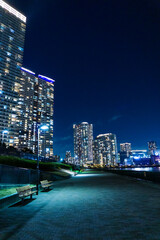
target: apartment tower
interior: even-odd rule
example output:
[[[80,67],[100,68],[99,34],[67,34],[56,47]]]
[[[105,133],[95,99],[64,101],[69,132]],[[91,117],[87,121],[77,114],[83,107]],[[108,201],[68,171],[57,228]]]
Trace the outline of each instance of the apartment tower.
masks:
[[[21,113],[19,117],[19,141],[20,139],[19,148],[23,149],[27,148],[33,151],[33,153],[37,154],[37,150],[38,142],[37,144],[38,134],[38,127],[44,125],[48,125],[48,131],[40,131],[39,148],[39,155],[43,157],[48,158],[53,157],[53,124],[54,102],[54,80],[45,76],[41,75],[36,76],[35,73],[23,67],[21,68],[22,74],[21,80],[22,84],[22,88],[20,94],[22,103],[21,108]]]
[[[93,146],[93,154],[94,164],[99,164],[103,166],[115,166],[117,163],[117,144],[116,135],[111,133],[106,133],[108,134],[102,134],[98,135],[94,141]]]
[[[2,0],[0,0],[0,140],[5,141],[8,145],[18,147],[18,132],[19,134],[18,125],[18,117],[21,111],[21,99],[19,94],[21,90],[21,68],[23,60],[24,43],[25,39],[26,23],[26,17],[15,9],[6,3]]]
[[[93,125],[86,122],[82,122],[82,123],[77,125],[75,124],[73,125],[74,135],[74,149],[75,163],[80,165],[93,163],[93,153],[92,149],[93,141]]]

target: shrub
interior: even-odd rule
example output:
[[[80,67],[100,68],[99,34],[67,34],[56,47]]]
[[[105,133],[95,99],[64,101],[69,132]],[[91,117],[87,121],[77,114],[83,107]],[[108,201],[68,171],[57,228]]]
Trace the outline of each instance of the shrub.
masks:
[[[19,167],[32,169],[36,169],[37,167],[37,161],[33,160],[22,159],[17,157],[9,156],[0,156],[0,164],[3,164],[13,166]],[[57,169],[65,169],[72,170],[72,166],[66,164],[53,162],[54,163],[48,162],[49,163],[40,162],[39,164],[40,170],[49,171],[53,171]]]

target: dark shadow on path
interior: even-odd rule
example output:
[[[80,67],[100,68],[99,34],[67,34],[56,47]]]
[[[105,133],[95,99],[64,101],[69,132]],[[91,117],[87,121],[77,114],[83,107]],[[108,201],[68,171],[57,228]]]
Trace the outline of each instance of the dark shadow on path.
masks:
[[[23,207],[27,205],[33,201],[37,199],[35,198],[31,198],[33,199],[25,199],[22,201],[20,201],[16,203],[9,207],[9,208],[18,207]]]

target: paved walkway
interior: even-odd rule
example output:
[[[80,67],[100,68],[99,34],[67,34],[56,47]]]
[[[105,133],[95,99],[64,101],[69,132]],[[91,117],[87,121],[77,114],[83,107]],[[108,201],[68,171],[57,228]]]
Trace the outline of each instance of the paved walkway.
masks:
[[[108,173],[103,174],[89,175],[80,175],[68,180],[56,182],[55,189],[47,193],[43,192],[35,200],[24,205],[20,205],[4,209],[0,211],[0,240],[8,239],[11,240],[72,240],[160,240],[160,187],[152,183],[148,183],[129,178]]]

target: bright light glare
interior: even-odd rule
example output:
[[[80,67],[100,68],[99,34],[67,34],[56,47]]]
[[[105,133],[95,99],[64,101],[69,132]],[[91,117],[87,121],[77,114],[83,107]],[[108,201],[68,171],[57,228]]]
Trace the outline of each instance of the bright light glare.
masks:
[[[137,167],[135,168],[134,168],[131,170],[138,171],[152,171],[152,167],[138,167],[140,168]]]
[[[104,174],[79,174],[75,176],[78,177],[96,177],[101,175],[102,176]]]
[[[73,172],[69,170],[61,169],[61,171],[65,172],[73,176],[75,176],[75,172]]]
[[[35,75],[35,73],[23,67],[21,67],[21,70],[29,73]]]
[[[4,130],[3,133],[6,134],[10,131],[7,130]]]
[[[50,128],[46,125],[43,125],[39,128],[42,130],[48,130]]]

